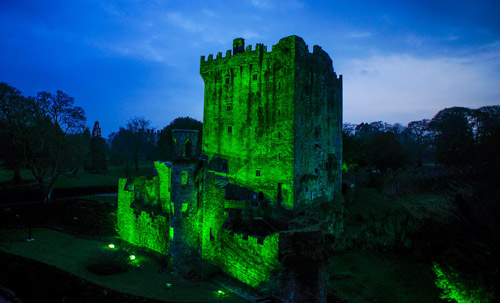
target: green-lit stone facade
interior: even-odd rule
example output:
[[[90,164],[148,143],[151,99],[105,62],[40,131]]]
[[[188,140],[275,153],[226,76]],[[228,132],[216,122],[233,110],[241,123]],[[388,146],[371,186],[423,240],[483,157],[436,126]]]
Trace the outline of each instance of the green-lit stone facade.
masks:
[[[330,57],[318,46],[313,46],[313,53],[309,53],[307,46],[300,37],[292,36],[281,39],[269,52],[266,47],[258,43],[254,51],[249,45],[243,52],[244,40],[235,39],[233,53],[229,50],[224,58],[220,52],[214,60],[211,54],[206,61],[202,55],[200,71],[205,83],[203,138],[202,148],[210,163],[214,158],[228,161],[222,166],[210,168],[229,177],[231,182],[263,194],[274,205],[278,204],[290,209],[295,205],[306,204],[318,200],[331,200],[336,192],[340,191],[341,174],[342,78],[335,75]]]
[[[286,211],[301,207],[311,207],[313,202],[330,201],[340,192],[341,167],[342,79],[335,74],[330,57],[319,46],[314,46],[311,54],[301,37],[292,36],[281,39],[269,52],[265,46],[258,44],[254,51],[250,45],[245,50],[244,39],[234,39],[232,52],[228,51],[224,57],[220,53],[215,57],[201,58],[200,72],[205,84],[203,137],[201,154],[196,151],[198,132],[193,130],[173,130],[175,152],[173,162],[155,162],[156,176],[150,178],[142,177],[131,180],[121,179],[119,183],[118,231],[122,239],[139,246],[148,248],[172,257],[174,271],[184,274],[199,270],[200,257],[241,281],[255,287],[268,280],[279,263],[281,232],[287,229],[273,229],[260,215],[282,208]],[[237,220],[243,220],[243,212],[247,221],[242,226]],[[266,228],[252,228],[253,224],[260,224]]]
[[[130,183],[125,179],[119,179],[118,205],[117,218],[117,230],[122,240],[124,240],[137,246],[152,250],[162,254],[168,254],[169,248],[169,230],[168,213],[163,212],[161,207],[154,203],[149,204],[135,194],[143,195],[145,193],[139,189],[144,184],[144,180],[148,183],[145,187],[153,193],[158,193],[160,188],[157,176],[151,180],[144,178],[139,178]],[[149,201],[158,201],[159,195],[153,195]]]
[[[279,237],[279,233],[273,234],[263,238],[259,238],[249,235],[244,235],[230,232],[222,229],[220,234],[221,250],[221,267],[223,271],[251,286],[256,286],[270,278],[271,273],[275,268],[278,263]]]

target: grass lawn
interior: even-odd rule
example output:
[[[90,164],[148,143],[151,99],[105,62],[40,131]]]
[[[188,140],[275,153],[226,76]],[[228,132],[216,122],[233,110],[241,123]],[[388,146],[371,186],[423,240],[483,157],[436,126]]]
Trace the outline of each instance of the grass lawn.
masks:
[[[59,176],[54,187],[59,188],[89,187],[112,186],[117,186],[119,178],[125,178],[125,166],[109,166],[108,171],[104,173],[94,173],[85,171],[82,167],[75,176],[69,175],[63,175]],[[130,168],[130,177],[153,175],[153,162],[139,162],[139,171],[135,171],[133,164]],[[9,182],[13,177],[13,171],[10,170],[0,169],[0,183]],[[32,174],[29,170],[25,169],[21,171],[21,176],[24,181],[34,181]]]
[[[104,173],[94,173],[83,170],[79,171],[75,176],[69,175],[60,176],[56,182],[55,187],[60,188],[87,187],[112,186],[118,186],[118,178],[125,178],[125,170],[124,166],[109,166],[108,171]],[[130,177],[153,175],[153,162],[140,162],[139,171],[135,171],[134,166],[130,167]]]
[[[418,303],[444,303],[439,297],[439,291],[434,284],[435,279],[430,265],[411,257],[387,252],[353,252],[331,258],[329,266],[329,287],[334,289],[351,303],[374,303],[381,302]]]
[[[7,170],[3,168],[0,168],[0,183],[11,181],[14,175],[14,172],[11,170]],[[27,170],[28,169],[25,169],[21,170],[21,177],[23,180],[30,181],[30,180],[34,181],[33,175],[32,175],[31,171]]]
[[[82,199],[89,200],[97,202],[104,203],[114,205],[118,204],[117,203],[118,195],[116,194],[102,194],[104,195],[96,194],[98,195],[94,195],[84,196],[80,198]]]
[[[87,271],[86,267],[88,263],[89,256],[98,249],[107,246],[107,242],[77,238],[63,233],[41,228],[37,228],[32,230],[32,237],[37,240],[30,242],[26,242],[27,234],[27,229],[0,229],[0,250],[13,254],[36,260],[53,266],[107,288],[121,292],[143,297],[167,301],[186,302],[247,302],[245,300],[225,289],[226,297],[217,297],[217,291],[222,287],[210,282],[189,282],[181,280],[167,273],[159,273],[160,265],[154,260],[148,257],[137,254],[137,261],[141,266],[139,270],[130,269],[126,272],[109,276],[100,276]],[[172,287],[169,291],[165,287],[165,283],[171,283]]]

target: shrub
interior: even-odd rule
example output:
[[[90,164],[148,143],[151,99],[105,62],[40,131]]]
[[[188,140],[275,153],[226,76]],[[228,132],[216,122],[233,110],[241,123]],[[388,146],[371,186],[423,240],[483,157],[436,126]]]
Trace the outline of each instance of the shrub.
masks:
[[[120,273],[127,271],[130,266],[129,263],[129,255],[127,251],[120,249],[100,249],[93,254],[89,259],[89,263],[87,267],[87,270],[96,274],[101,275],[110,275]]]
[[[440,298],[451,302],[455,301],[459,303],[467,303],[471,302],[480,303],[491,303],[494,297],[493,292],[488,289],[477,279],[471,279],[457,273],[453,268],[449,267],[450,268],[443,267],[436,263],[433,263],[433,270],[436,276],[436,286],[442,290]]]

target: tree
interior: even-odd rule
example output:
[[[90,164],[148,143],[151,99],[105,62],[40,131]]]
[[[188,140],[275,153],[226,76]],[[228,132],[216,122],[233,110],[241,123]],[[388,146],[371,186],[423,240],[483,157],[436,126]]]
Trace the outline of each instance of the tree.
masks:
[[[90,139],[90,143],[88,155],[87,160],[85,167],[86,170],[96,172],[103,172],[108,170],[108,164],[107,159],[109,152],[109,148],[106,142],[102,137],[95,136]]]
[[[15,88],[10,86],[4,82],[0,82],[0,141],[3,143],[0,146],[0,160],[2,160],[5,167],[14,171],[13,183],[21,181],[21,177],[20,172],[24,165],[24,160],[23,153],[21,152],[21,143],[18,136],[13,135],[15,134],[19,134],[20,126],[26,124],[32,111],[31,104],[26,98],[22,96],[20,91]]]
[[[73,164],[71,150],[71,136],[83,131],[86,119],[84,109],[74,105],[74,98],[59,90],[54,94],[46,92],[40,92],[34,100],[37,111],[39,111],[31,127],[27,126],[24,138],[25,142],[25,157],[26,165],[31,171],[40,188],[45,201],[49,201],[55,183],[59,175],[73,168]]]
[[[85,169],[89,171],[100,172],[107,171],[108,167],[107,157],[109,153],[109,148],[106,142],[106,140],[101,137],[101,130],[99,126],[99,121],[95,121],[91,137],[89,131],[89,145],[87,157],[85,164]]]
[[[98,121],[95,121],[92,132],[92,137],[102,137],[101,133],[101,129]]]
[[[472,164],[474,157],[474,141],[473,128],[470,121],[473,121],[473,112],[471,109],[462,107],[445,108],[437,113],[435,117],[429,123],[430,128],[435,131],[435,140],[437,160],[441,163],[447,165],[463,166]]]
[[[379,170],[385,171],[389,168],[394,169],[401,168],[408,162],[401,143],[396,138],[396,136],[391,132],[379,132],[370,137],[367,143],[368,155],[369,162],[371,166]]]
[[[12,138],[12,148],[22,155],[23,164],[31,171],[38,184],[44,200],[49,201],[55,182],[60,174],[75,167],[72,160],[75,155],[71,149],[72,137],[83,130],[86,119],[84,111],[81,107],[74,106],[74,99],[60,90],[55,94],[44,92],[38,93],[36,98],[23,98],[20,93],[11,94],[12,90],[6,84],[2,83],[2,89],[9,92],[2,95],[0,110],[3,122],[7,127]]]
[[[417,166],[421,166],[425,162],[432,162],[433,156],[433,150],[432,145],[434,137],[434,134],[432,130],[429,126],[430,119],[424,119],[422,120],[409,122],[403,133],[404,141],[403,145],[408,155],[410,161]]]
[[[118,164],[125,164],[127,170],[130,161],[133,161],[135,166],[135,170],[139,171],[139,159],[146,159],[153,151],[155,142],[154,137],[154,131],[147,128],[151,122],[141,117],[135,117],[130,119],[125,128],[120,128],[119,132],[113,138],[111,150],[111,161]]]
[[[479,144],[484,137],[491,135],[498,125],[500,121],[500,105],[494,106],[485,106],[472,111],[475,118],[474,120],[475,124],[472,128],[476,130],[477,134],[476,137]]]
[[[129,166],[133,159],[133,155],[132,151],[130,147],[130,143],[132,140],[132,133],[128,130],[120,126],[118,133],[114,134],[111,147],[110,154],[110,162],[116,165],[125,165],[125,176],[128,177],[129,175]]]
[[[126,126],[127,129],[130,133],[131,141],[129,141],[129,147],[132,153],[133,158],[135,166],[135,170],[138,171],[140,166],[138,165],[140,156],[145,154],[145,151],[148,149],[147,146],[149,142],[147,134],[147,128],[150,124],[150,121],[146,120],[142,117],[135,117],[130,119]]]
[[[195,119],[188,117],[179,117],[174,119],[170,124],[162,129],[159,134],[159,138],[156,147],[156,158],[160,160],[167,161],[172,161],[174,153],[174,148],[172,130],[177,129],[190,129],[199,131],[199,135],[197,144],[196,148],[198,153],[201,151],[202,133],[203,127],[203,123]]]
[[[78,172],[81,166],[85,166],[86,160],[87,160],[90,147],[90,131],[87,129],[83,132],[67,135],[67,143],[65,149],[63,153],[64,159],[64,166],[69,168],[69,171],[75,176]]]

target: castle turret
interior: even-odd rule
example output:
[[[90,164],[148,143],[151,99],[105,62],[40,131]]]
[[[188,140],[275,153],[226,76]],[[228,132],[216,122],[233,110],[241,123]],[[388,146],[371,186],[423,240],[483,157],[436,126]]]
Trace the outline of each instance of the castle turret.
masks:
[[[175,147],[174,160],[179,160],[183,159],[185,160],[196,159],[199,157],[199,153],[197,150],[198,135],[198,131],[196,130],[175,129],[171,132],[173,132],[174,143]]]
[[[170,226],[173,231],[173,238],[170,244],[169,250],[173,260],[173,267],[174,271],[182,276],[187,274],[191,271],[195,270],[197,255],[198,239],[191,228],[192,222],[196,222],[197,208],[197,199],[196,170],[198,162],[199,154],[197,150],[198,134],[198,130],[190,130],[176,129],[172,131],[175,145],[175,151],[173,159],[172,174],[171,202],[173,200],[173,214],[170,222]]]
[[[244,52],[245,43],[243,38],[237,38],[233,40],[233,55]]]

